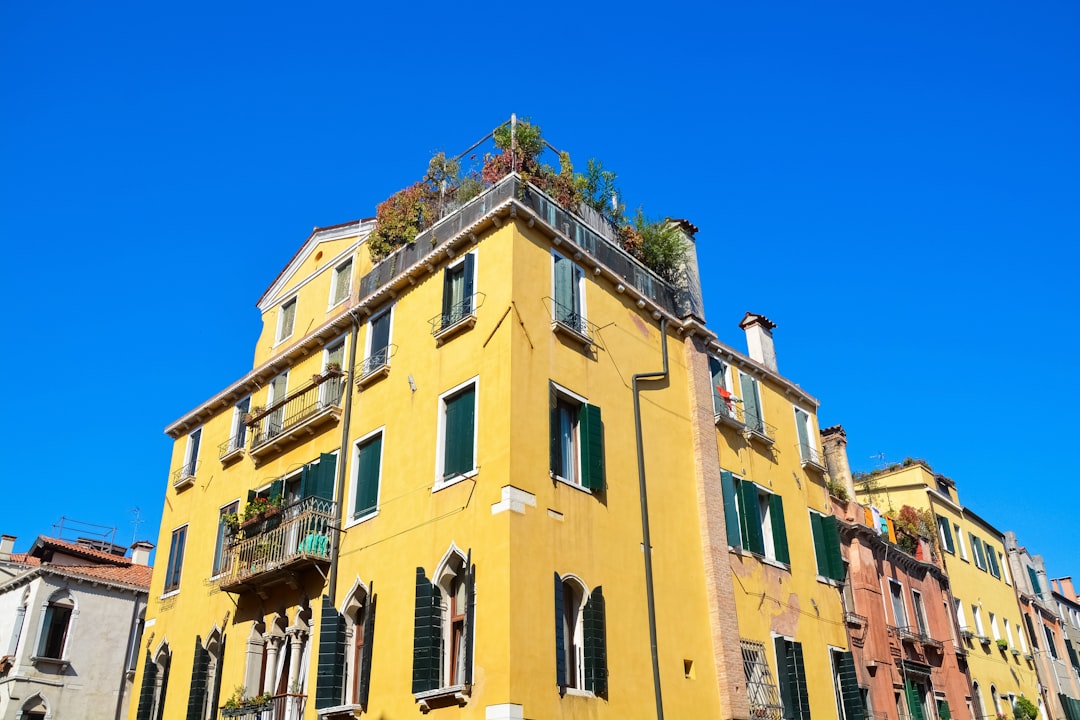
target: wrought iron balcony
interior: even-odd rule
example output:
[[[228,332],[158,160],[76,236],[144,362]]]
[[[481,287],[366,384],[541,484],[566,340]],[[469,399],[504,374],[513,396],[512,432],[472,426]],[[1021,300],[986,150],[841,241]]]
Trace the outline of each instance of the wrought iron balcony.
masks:
[[[563,334],[586,347],[597,344],[597,326],[586,319],[578,309],[568,307],[556,302],[553,298],[545,297],[544,302],[549,305],[552,316],[552,330]]]
[[[812,444],[808,443],[798,443],[798,449],[803,469],[812,468],[822,472],[826,471],[827,467],[824,455],[819,449]]]
[[[429,323],[432,327],[432,335],[439,344],[459,332],[474,326],[477,318],[476,313],[486,297],[484,293],[474,293],[451,307],[445,312],[439,314],[430,319]]]
[[[335,503],[315,497],[307,497],[264,518],[255,525],[243,527],[243,538],[234,535],[227,545],[222,565],[224,569],[217,579],[220,588],[226,592],[260,591],[264,588],[282,582],[295,583],[295,575],[305,568],[329,564],[331,540],[331,524],[335,519]]]
[[[246,431],[241,431],[227,440],[219,444],[219,459],[223,464],[239,458],[244,454],[247,435]]]
[[[193,484],[201,461],[197,460],[189,460],[184,462],[181,466],[175,469],[171,474],[172,483],[174,488],[179,491]]]
[[[246,423],[250,427],[251,441],[250,452],[253,458],[259,459],[302,437],[313,435],[324,426],[338,421],[341,413],[341,402],[345,385],[345,377],[341,370],[328,370],[314,377],[312,383],[289,395],[249,418]]]
[[[943,647],[942,642],[935,639],[918,627],[910,626],[889,626],[889,631],[902,641],[913,642],[939,649]]]
[[[728,399],[720,397],[720,402],[714,402],[714,409],[719,406],[720,412],[715,413],[714,420],[717,425],[726,425],[740,431],[749,440],[758,440],[771,445],[774,441],[776,433],[776,428],[762,419],[759,414],[751,410],[746,409],[744,403],[741,399],[733,398]]]
[[[239,718],[239,720],[301,720],[304,716],[307,695],[289,694],[274,695],[268,702],[257,704],[241,705],[234,708],[221,707],[221,718]]]

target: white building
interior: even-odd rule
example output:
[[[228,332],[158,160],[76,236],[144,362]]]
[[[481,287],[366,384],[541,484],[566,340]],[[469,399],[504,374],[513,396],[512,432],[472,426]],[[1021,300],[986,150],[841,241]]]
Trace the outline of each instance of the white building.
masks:
[[[15,538],[7,535],[0,537],[0,720],[53,720],[65,718],[101,719],[124,718],[131,698],[133,670],[138,653],[152,568],[148,564],[152,544],[140,542],[132,546],[132,558],[93,547],[91,542],[73,543],[40,535],[26,554],[12,554]]]

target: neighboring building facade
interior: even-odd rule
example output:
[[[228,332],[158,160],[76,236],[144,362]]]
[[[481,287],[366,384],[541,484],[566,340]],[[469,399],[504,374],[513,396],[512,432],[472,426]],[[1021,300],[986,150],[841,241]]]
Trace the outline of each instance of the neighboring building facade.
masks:
[[[1004,538],[1001,532],[960,502],[955,482],[946,477],[935,473],[923,462],[916,461],[903,466],[895,466],[860,479],[856,487],[858,500],[897,513],[905,505],[932,512],[938,526],[939,546],[955,603],[952,609],[961,632],[961,648],[967,652],[968,668],[972,683],[972,713],[975,718],[1004,716],[1011,717],[1014,700],[1021,695],[1036,703],[1039,696],[1035,665],[1004,552]]]
[[[259,301],[264,323],[252,371],[166,428],[175,443],[147,622],[153,633],[135,679],[142,691],[131,718],[299,717],[419,717],[428,712],[487,719],[639,717],[660,705],[670,717],[780,717],[864,716],[850,667],[837,579],[820,565],[814,534],[829,511],[817,434],[815,399],[777,373],[768,319],[747,314],[748,356],[723,346],[704,325],[694,252],[673,285],[617,249],[602,218],[569,213],[512,174],[375,266],[363,245],[374,224],[369,220],[315,230]],[[696,227],[672,221],[691,244]],[[645,466],[640,472],[634,439],[639,431]]]
[[[1058,607],[1062,630],[1072,677],[1074,682],[1080,682],[1080,610],[1080,598],[1077,597],[1071,576],[1051,579],[1051,597]],[[1080,720],[1080,700],[1076,694],[1068,694],[1060,698],[1067,720]]]
[[[142,630],[151,570],[147,563],[152,544],[136,543],[131,559],[81,543],[40,536],[26,554],[12,554],[14,538],[6,535],[0,545],[0,691],[0,720],[47,720],[60,718],[117,719],[126,717],[132,694],[132,681]]]
[[[1030,554],[1026,547],[1018,545],[1016,533],[1010,531],[1005,533],[1006,554],[1028,633],[1041,687],[1040,708],[1050,720],[1065,720],[1070,712],[1080,707],[1080,685],[1074,667],[1076,663],[1075,651],[1067,634],[1066,619],[1057,613],[1065,604],[1055,601],[1042,557]]]

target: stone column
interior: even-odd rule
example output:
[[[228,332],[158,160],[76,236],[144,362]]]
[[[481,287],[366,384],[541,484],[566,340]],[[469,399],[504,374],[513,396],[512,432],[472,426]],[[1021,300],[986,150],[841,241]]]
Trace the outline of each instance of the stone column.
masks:
[[[262,692],[270,694],[274,694],[276,687],[276,682],[277,657],[280,649],[285,639],[283,635],[267,634],[263,637],[266,644],[266,665],[267,671],[265,675]]]

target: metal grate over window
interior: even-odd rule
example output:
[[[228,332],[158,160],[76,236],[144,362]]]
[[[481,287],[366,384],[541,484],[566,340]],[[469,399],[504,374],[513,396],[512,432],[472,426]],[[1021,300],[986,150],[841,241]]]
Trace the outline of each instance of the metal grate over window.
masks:
[[[767,663],[764,644],[743,640],[740,642],[751,716],[757,720],[782,720],[782,706],[777,686]]]

